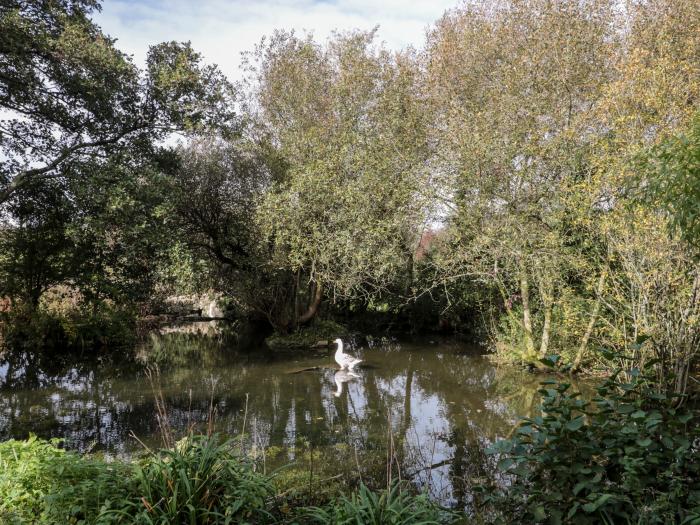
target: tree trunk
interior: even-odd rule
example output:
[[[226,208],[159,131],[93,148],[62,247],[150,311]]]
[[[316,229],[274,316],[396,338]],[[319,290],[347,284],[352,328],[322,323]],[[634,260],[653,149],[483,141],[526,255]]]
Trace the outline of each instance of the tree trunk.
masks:
[[[547,352],[550,338],[550,334],[552,311],[552,303],[550,303],[545,305],[544,314],[544,321],[541,339],[539,354],[540,358],[544,358]]]
[[[544,358],[548,350],[550,336],[552,313],[553,305],[554,301],[553,296],[553,287],[551,281],[547,282],[545,278],[545,283],[541,294],[544,306],[544,321],[541,338],[539,354],[539,358]]]
[[[321,303],[323,295],[323,288],[320,283],[316,283],[315,290],[313,297],[307,309],[304,313],[299,316],[297,323],[299,325],[304,324],[310,321],[315,317],[318,312],[319,307]]]
[[[596,301],[587,328],[576,355],[573,365],[573,372],[578,370],[584,355],[590,338],[596,322],[601,304],[602,300],[603,289],[607,275],[607,267],[601,273],[596,291]]]
[[[523,323],[526,352],[526,357],[529,361],[534,358],[536,354],[534,345],[531,315],[529,300],[529,284],[525,273],[522,269],[520,272],[520,286],[523,309]]]

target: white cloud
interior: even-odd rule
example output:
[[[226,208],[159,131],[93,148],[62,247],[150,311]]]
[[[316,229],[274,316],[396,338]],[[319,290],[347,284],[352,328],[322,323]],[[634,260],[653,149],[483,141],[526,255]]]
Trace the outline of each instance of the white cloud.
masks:
[[[94,16],[105,32],[118,39],[117,47],[133,55],[138,64],[142,65],[149,45],[168,40],[191,41],[195,49],[201,52],[208,62],[217,63],[225,74],[233,80],[240,78],[239,66],[241,52],[251,50],[263,36],[271,34],[276,29],[310,30],[320,39],[324,39],[334,30],[347,30],[357,28],[367,30],[379,25],[378,37],[390,47],[396,49],[409,45],[420,47],[424,41],[426,28],[447,10],[456,4],[456,0],[378,0],[341,0],[331,1],[293,0],[205,0],[194,1],[179,0],[104,0],[102,12]]]

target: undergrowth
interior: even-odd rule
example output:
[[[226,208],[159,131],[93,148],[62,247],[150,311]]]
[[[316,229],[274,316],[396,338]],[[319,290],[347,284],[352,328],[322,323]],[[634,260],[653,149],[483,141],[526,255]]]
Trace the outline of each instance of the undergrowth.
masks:
[[[324,507],[306,507],[298,499],[287,501],[286,492],[277,492],[273,478],[257,472],[254,464],[240,455],[234,442],[214,436],[191,436],[182,440],[172,449],[152,452],[134,463],[104,461],[98,457],[83,456],[61,449],[57,440],[47,441],[32,437],[23,441],[11,440],[0,444],[0,522],[4,525],[127,525],[190,525],[303,523],[326,524],[348,523],[401,525],[451,523],[455,516],[441,509],[422,495],[415,496],[407,487],[394,486],[391,490],[375,492],[362,485],[357,493],[332,499]]]
[[[650,362],[645,369],[620,370],[597,387],[597,396],[588,401],[571,390],[571,385],[561,381],[544,381],[539,391],[542,396],[541,415],[524,419],[511,439],[497,442],[488,452],[499,455],[499,467],[511,480],[505,487],[482,487],[484,508],[495,523],[603,524],[667,524],[700,525],[700,415],[682,396],[668,395],[649,370],[655,363]]]

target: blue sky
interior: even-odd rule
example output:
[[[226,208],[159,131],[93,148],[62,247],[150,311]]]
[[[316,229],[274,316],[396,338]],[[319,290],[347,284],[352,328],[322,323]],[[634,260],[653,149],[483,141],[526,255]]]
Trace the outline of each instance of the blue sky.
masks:
[[[379,24],[379,39],[394,49],[409,45],[422,46],[426,28],[443,14],[445,10],[456,5],[457,0],[326,0],[196,0],[103,0],[102,11],[94,17],[108,34],[118,39],[118,47],[134,56],[138,64],[142,65],[148,46],[165,40],[190,40],[195,48],[203,54],[208,62],[216,62],[233,81],[239,78],[240,52],[251,49],[264,36],[276,29],[310,30],[320,39],[326,38],[334,29],[345,30],[356,28],[368,30]]]

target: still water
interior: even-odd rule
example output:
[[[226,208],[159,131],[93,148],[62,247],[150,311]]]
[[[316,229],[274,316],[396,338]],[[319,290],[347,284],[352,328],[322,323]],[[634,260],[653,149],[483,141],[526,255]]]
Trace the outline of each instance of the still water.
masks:
[[[159,373],[150,378],[145,365],[139,361],[123,363],[40,357],[26,354],[0,356],[0,440],[27,437],[29,431],[43,437],[63,437],[66,448],[103,453],[113,457],[125,457],[161,443],[155,397],[163,397],[169,424],[177,435],[184,435],[189,428],[204,432],[210,419],[217,431],[240,440],[246,450],[269,471],[286,464],[301,466],[320,479],[342,475],[382,479],[387,477],[409,479],[440,501],[451,506],[469,506],[470,486],[497,477],[494,458],[485,454],[485,448],[495,440],[510,435],[519,416],[530,414],[537,402],[538,377],[519,370],[494,365],[478,348],[447,340],[401,340],[377,339],[347,340],[346,351],[364,359],[354,376],[337,372],[332,348],[279,356],[263,350],[241,353],[216,338],[172,333],[154,338],[140,353],[149,364],[159,363]]]

